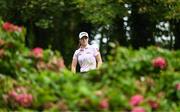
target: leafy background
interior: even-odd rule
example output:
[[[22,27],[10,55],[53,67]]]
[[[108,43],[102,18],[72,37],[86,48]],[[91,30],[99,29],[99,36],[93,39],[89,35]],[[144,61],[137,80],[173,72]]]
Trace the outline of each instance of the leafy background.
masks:
[[[49,49],[36,48],[30,49],[25,46],[24,41],[26,33],[26,28],[9,23],[5,28],[5,23],[1,19],[0,36],[0,80],[1,84],[0,95],[0,110],[3,111],[130,111],[134,112],[139,111],[143,112],[160,111],[180,111],[180,57],[180,51],[171,51],[157,47],[149,47],[146,49],[142,48],[139,50],[134,50],[131,48],[126,48],[119,46],[111,46],[113,49],[108,56],[108,61],[98,70],[91,71],[83,74],[79,73],[75,74],[69,71],[65,66],[60,52]]]

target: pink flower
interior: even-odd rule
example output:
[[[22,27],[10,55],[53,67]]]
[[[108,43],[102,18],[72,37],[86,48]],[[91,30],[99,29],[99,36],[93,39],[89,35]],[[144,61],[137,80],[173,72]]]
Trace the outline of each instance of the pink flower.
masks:
[[[25,87],[21,86],[16,86],[18,87],[15,87],[12,91],[8,92],[7,97],[7,101],[12,105],[17,106],[28,107],[32,105],[33,98],[32,95],[27,93],[27,89]]]
[[[65,61],[61,58],[57,60],[57,66],[60,68],[64,68],[65,67],[64,62]]]
[[[132,96],[129,103],[131,104],[129,105],[136,106],[142,102],[143,102],[144,98],[142,95],[135,95],[133,96]]]
[[[180,91],[180,83],[177,83],[176,86],[176,90]]]
[[[22,28],[9,22],[5,22],[2,26],[3,29],[9,32],[19,31],[20,33],[22,30]]]
[[[32,102],[33,99],[31,94],[18,94],[20,95],[16,96],[16,102],[18,102],[21,106],[26,107],[27,107],[31,106]]]
[[[14,28],[14,32],[15,31],[21,32],[22,31],[22,27],[14,25],[13,30]]]
[[[37,47],[32,50],[32,51],[35,58],[42,58],[43,56],[43,49],[38,47]]]
[[[156,101],[150,100],[149,99],[148,104],[152,107],[150,108],[155,109],[159,108],[159,105]]]
[[[11,26],[12,28],[12,24],[9,22],[5,22],[2,26],[3,29],[7,31],[10,31],[11,33],[12,29]]]
[[[102,99],[99,104],[99,107],[102,109],[108,109],[109,108],[109,104],[107,99]]]
[[[166,60],[162,57],[156,57],[156,58],[152,60],[153,67],[156,68],[164,69],[165,68],[167,64],[166,65]]]
[[[9,97],[13,99],[14,98],[18,95],[16,92],[17,91],[10,91],[8,94]]]
[[[141,107],[136,107],[132,109],[131,112],[145,112],[145,109]]]
[[[38,61],[36,65],[36,67],[40,70],[46,69],[47,66],[45,62],[43,61]]]

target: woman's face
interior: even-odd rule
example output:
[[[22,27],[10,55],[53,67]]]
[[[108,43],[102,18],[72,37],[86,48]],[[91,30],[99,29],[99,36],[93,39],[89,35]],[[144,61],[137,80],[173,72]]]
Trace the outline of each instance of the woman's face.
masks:
[[[85,36],[80,39],[80,43],[82,46],[86,46],[88,43],[88,37]]]

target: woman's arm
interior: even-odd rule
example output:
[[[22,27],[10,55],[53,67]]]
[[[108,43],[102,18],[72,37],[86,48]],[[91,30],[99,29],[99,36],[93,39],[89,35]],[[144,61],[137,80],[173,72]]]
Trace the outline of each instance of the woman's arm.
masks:
[[[77,73],[76,72],[77,60],[75,59],[73,59],[72,62],[71,66],[71,70],[73,73]]]
[[[100,53],[98,53],[97,57],[96,55],[97,64],[97,68],[101,68],[100,67],[102,64],[102,59]]]

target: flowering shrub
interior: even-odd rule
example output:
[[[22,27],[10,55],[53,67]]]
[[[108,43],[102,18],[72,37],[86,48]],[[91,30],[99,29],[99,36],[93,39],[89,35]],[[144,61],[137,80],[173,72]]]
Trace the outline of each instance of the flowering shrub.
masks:
[[[20,47],[24,46],[24,44],[23,44],[25,41],[26,30],[23,26],[19,26],[9,22],[3,22],[1,19],[0,21],[0,32],[1,36],[0,38],[2,41],[6,41],[6,43],[13,44],[13,46]]]
[[[139,95],[136,95],[132,96],[129,103],[131,104],[129,105],[135,106],[139,105],[142,101],[143,102],[144,99],[143,96]]]
[[[179,91],[180,91],[180,83],[177,83],[176,86],[176,90]]]
[[[33,58],[37,61],[35,63],[35,67],[39,70],[46,70],[44,69],[49,70],[55,71],[57,72],[65,68],[64,62],[63,58],[58,56],[52,52],[50,51],[46,51],[41,48],[35,48],[32,50],[33,56],[32,54]],[[48,59],[45,59],[46,58]]]
[[[40,58],[43,58],[43,49],[38,47],[33,49],[32,48],[32,53],[33,57],[38,58],[36,59]]]
[[[13,108],[20,106],[25,107],[30,107],[32,105],[33,101],[33,97],[32,95],[27,93],[27,91],[25,87],[17,87],[12,90],[8,92],[4,98],[4,100],[7,104],[11,105],[12,109]]]
[[[102,99],[99,104],[99,108],[102,109],[108,109],[109,108],[109,104],[107,99]]]
[[[16,79],[19,85],[27,85],[22,87],[29,87],[27,92],[27,88],[23,89],[22,88],[20,93],[17,93],[18,89],[9,89],[9,92],[1,92],[7,95],[6,100],[2,100],[4,104],[8,108],[12,110],[19,110],[19,108],[34,110],[38,110],[57,111],[97,111],[132,111],[136,112],[157,111],[178,111],[179,109],[178,99],[180,98],[179,93],[178,86],[180,77],[179,72],[176,72],[172,67],[174,61],[169,60],[168,65],[163,71],[159,72],[155,72],[152,63],[152,61],[156,55],[161,55],[164,57],[172,56],[167,53],[157,54],[159,53],[150,54],[155,50],[151,48],[148,54],[141,51],[132,52],[133,51],[126,50],[126,52],[130,52],[136,57],[132,57],[122,58],[122,56],[120,61],[118,57],[114,56],[114,60],[109,63],[105,63],[99,71],[92,71],[88,73],[81,75],[77,74],[75,75],[68,70],[64,70],[60,72],[54,72],[54,68],[58,62],[57,60],[61,60],[61,58],[55,56],[51,51],[47,50],[42,50],[43,56],[40,60],[40,58],[36,59],[31,55],[32,50],[26,54],[27,59],[37,60],[32,67],[36,68],[34,72],[20,76]],[[145,69],[142,65],[140,67],[137,60],[140,60],[142,62],[142,56],[140,57],[133,53],[147,54],[148,56],[143,60],[147,60],[146,65],[144,61],[142,64],[150,67]],[[17,100],[16,96],[20,96],[19,100]],[[166,58],[167,60],[174,58]],[[132,66],[130,62],[134,62]],[[141,68],[136,68],[137,65]],[[121,54],[121,52],[115,52]]]
[[[33,101],[33,97],[32,95],[28,93],[27,88],[23,87],[24,86],[20,86],[18,87],[13,88],[13,90],[8,91],[7,94],[3,95],[3,99],[6,104],[7,105],[8,105],[12,108],[18,108],[19,106],[22,107],[26,107],[24,108],[29,107],[31,106]]]
[[[9,75],[13,77],[17,77],[19,75],[23,73],[31,73],[35,71],[40,70],[48,69],[53,71],[58,72],[64,68],[65,68],[63,59],[58,52],[54,52],[48,49],[44,49],[37,47],[31,50],[25,47],[24,42],[25,44],[24,40],[26,32],[25,28],[23,27],[18,26],[8,22],[4,22],[0,20],[0,59],[4,59],[2,60],[0,60],[0,65],[1,73],[4,74]]]
[[[148,102],[150,106],[153,110],[155,110],[159,108],[159,103],[157,101],[153,100],[148,100]]]
[[[143,109],[145,108],[140,107],[136,107],[134,108],[133,108],[131,112],[147,112]]]
[[[155,57],[157,58],[153,59],[153,62],[152,60],[153,66],[154,68],[165,69],[165,68],[167,65],[167,64],[164,58],[162,57]]]
[[[170,51],[163,49],[154,47],[150,47],[146,49],[141,49],[138,51],[126,48],[118,47],[112,50],[112,54],[108,56],[108,61],[104,63],[100,69],[81,74],[79,73],[75,74],[66,69],[65,68],[64,62],[59,52],[37,47],[33,49],[26,48],[23,41],[25,30],[22,26],[21,32],[16,25],[10,25],[1,21],[0,34],[0,58],[0,110],[9,111],[125,111],[140,112],[163,111],[179,111],[180,107],[179,103],[180,97],[179,85],[180,81],[180,51]],[[155,70],[161,71],[159,73]]]
[[[16,31],[21,32],[22,31],[22,27],[20,27],[9,22],[5,22],[2,26],[2,28],[6,31],[11,32],[15,32]]]

